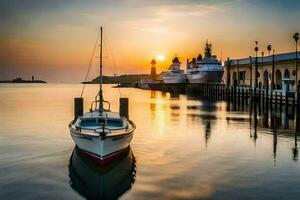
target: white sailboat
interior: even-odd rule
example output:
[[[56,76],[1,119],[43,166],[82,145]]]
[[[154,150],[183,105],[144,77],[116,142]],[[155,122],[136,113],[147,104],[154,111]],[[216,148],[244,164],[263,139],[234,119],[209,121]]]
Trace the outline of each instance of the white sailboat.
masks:
[[[81,116],[79,116],[69,124],[70,133],[77,147],[92,159],[97,159],[105,163],[116,157],[122,152],[128,148],[133,137],[134,132],[135,128],[135,124],[126,117],[120,116],[120,114],[116,112],[112,112],[110,109],[110,103],[104,100],[103,96],[102,85],[102,39],[102,26],[99,32],[101,32],[100,37],[100,88],[98,93],[94,101],[91,106],[90,112],[83,113]],[[104,104],[107,104],[107,108],[104,108]]]

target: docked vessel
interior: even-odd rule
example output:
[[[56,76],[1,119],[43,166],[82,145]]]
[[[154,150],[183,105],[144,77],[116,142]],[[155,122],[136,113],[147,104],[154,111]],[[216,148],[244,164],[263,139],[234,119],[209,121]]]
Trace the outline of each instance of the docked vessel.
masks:
[[[133,136],[135,128],[135,124],[128,119],[128,115],[121,114],[117,112],[112,112],[110,109],[110,103],[103,98],[102,83],[102,35],[102,28],[101,26],[100,45],[100,87],[99,91],[91,105],[90,112],[83,113],[83,98],[75,98],[75,118],[69,125],[70,133],[75,143],[79,150],[83,151],[93,159],[99,159],[101,163],[105,164],[107,162],[118,156],[123,151],[130,147],[129,146]],[[122,100],[126,100],[124,104],[128,105],[128,99],[120,99],[120,104]],[[80,101],[77,102],[76,106],[76,99]],[[82,107],[78,109],[78,105]],[[77,113],[79,109],[81,112]]]
[[[217,83],[221,82],[224,71],[222,64],[217,58],[215,55],[212,55],[212,45],[210,44],[206,41],[205,48],[205,54],[204,59],[200,53],[197,58],[193,58],[191,62],[187,61],[187,72],[186,76],[189,83]]]
[[[179,61],[178,57],[175,57],[172,62],[168,70],[164,75],[163,73],[163,82],[167,84],[172,84],[185,83],[185,79],[184,70],[181,70],[180,67],[181,62]]]

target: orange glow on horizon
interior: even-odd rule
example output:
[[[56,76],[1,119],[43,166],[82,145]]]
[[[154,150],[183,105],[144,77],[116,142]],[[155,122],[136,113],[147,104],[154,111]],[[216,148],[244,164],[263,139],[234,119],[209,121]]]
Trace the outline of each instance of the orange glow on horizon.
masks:
[[[152,2],[140,1],[127,1],[121,4],[112,2],[105,2],[101,1],[85,3],[83,8],[83,4],[75,5],[65,4],[61,1],[60,9],[46,9],[42,13],[38,7],[32,10],[18,9],[12,13],[10,18],[5,18],[0,35],[0,62],[1,68],[0,79],[14,78],[16,76],[28,76],[35,75],[49,81],[82,81],[87,69],[100,24],[104,27],[104,51],[110,50],[113,54],[105,54],[104,65],[104,74],[109,75],[118,74],[149,73],[151,65],[149,63],[153,57],[157,57],[157,72],[167,70],[174,56],[178,56],[181,62],[181,68],[185,69],[186,60],[197,57],[199,53],[203,53],[204,44],[207,39],[213,44],[213,54],[224,61],[229,57],[233,59],[254,55],[253,47],[254,41],[258,40],[260,50],[266,50],[267,44],[272,44],[278,53],[294,51],[294,43],[291,37],[297,26],[297,22],[287,21],[283,23],[280,12],[275,16],[264,9],[263,5],[261,10],[248,2],[233,1],[227,4],[221,1],[213,3],[177,1],[171,4],[166,4],[159,1]],[[277,33],[270,36],[264,29],[268,24],[268,32]],[[96,73],[97,60],[92,64]],[[240,12],[242,9],[245,16],[241,18]],[[91,78],[97,76],[91,73]],[[278,22],[273,18],[279,18]]]

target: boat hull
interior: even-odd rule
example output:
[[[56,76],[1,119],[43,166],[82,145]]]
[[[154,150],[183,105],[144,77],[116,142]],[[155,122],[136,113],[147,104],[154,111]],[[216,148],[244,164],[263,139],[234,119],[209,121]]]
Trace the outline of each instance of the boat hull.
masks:
[[[133,137],[133,132],[127,134],[112,136],[108,136],[104,137],[100,136],[91,136],[78,133],[75,131],[71,129],[70,132],[73,139],[77,147],[82,151],[83,151],[90,156],[89,157],[99,161],[101,164],[102,160],[104,165],[107,161],[108,161],[114,158],[125,149],[128,148]]]
[[[136,169],[136,163],[134,155],[132,151],[128,149],[126,154],[114,162],[110,163],[109,165],[101,166],[98,165],[85,158],[77,148],[75,148],[70,158],[69,163],[69,176],[70,180],[69,183],[72,188],[86,199],[117,199],[130,190],[135,181]]]
[[[116,152],[102,158],[99,156],[81,149],[78,147],[77,147],[80,154],[95,163],[101,166],[104,165],[106,165],[112,163],[120,158],[121,158],[127,154],[128,154],[128,149],[129,151],[130,147],[129,145],[128,147],[120,150]]]
[[[200,71],[200,72],[192,74],[188,74],[187,76],[189,83],[220,83],[222,80],[222,78],[224,71]]]
[[[163,77],[163,82],[167,84],[181,83],[185,83],[185,78],[184,74],[170,74],[172,75],[164,76]]]

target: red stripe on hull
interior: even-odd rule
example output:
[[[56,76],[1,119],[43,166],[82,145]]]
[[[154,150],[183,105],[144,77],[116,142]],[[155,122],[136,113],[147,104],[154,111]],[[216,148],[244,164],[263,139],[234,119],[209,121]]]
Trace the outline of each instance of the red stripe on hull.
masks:
[[[101,166],[109,164],[114,161],[121,157],[127,155],[129,148],[126,148],[122,150],[116,152],[103,158],[102,158],[98,156],[88,152],[80,149],[78,148],[80,154],[90,160]]]

